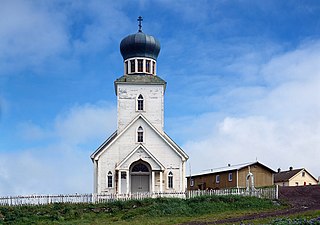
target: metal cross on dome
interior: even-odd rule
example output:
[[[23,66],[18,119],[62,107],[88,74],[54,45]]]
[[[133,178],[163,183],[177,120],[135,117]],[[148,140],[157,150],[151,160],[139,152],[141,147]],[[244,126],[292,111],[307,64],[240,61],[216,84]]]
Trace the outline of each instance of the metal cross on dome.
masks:
[[[137,31],[142,32],[142,23],[143,19],[140,15],[137,20],[139,22],[138,27],[139,25],[139,30]]]

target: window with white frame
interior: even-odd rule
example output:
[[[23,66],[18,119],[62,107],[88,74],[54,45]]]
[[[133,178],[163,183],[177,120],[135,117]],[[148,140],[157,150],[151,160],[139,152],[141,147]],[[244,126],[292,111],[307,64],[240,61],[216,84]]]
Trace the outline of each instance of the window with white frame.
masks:
[[[130,71],[131,73],[135,73],[135,60],[130,60]]]
[[[144,100],[142,95],[140,94],[137,99],[137,110],[139,111],[143,111],[144,109]]]
[[[143,135],[144,137],[143,133],[143,129],[140,125],[137,130],[137,142],[143,142],[143,138],[144,140]]]
[[[128,74],[129,73],[128,68],[128,61],[126,61],[125,64],[125,74]]]
[[[216,183],[220,183],[220,175],[216,175]]]
[[[231,182],[232,180],[232,173],[229,173],[228,176],[228,181]]]
[[[139,59],[137,60],[138,64],[138,72],[143,72],[143,59]]]
[[[173,188],[173,173],[170,171],[168,174],[168,188]]]
[[[193,187],[194,185],[194,179],[190,179],[190,187]]]
[[[151,60],[146,60],[146,73],[150,73],[150,65],[151,67],[150,63],[151,65]]]
[[[107,175],[107,186],[108,188],[112,188],[113,180],[112,172],[110,170]]]

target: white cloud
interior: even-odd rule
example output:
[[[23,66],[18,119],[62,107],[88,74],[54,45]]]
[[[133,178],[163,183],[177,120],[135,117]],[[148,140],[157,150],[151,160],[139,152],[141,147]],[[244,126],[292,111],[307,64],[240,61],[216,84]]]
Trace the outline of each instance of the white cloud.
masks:
[[[20,142],[24,140],[27,147],[32,142],[32,148],[27,148],[17,149],[13,152],[0,153],[0,195],[47,194],[72,193],[87,193],[92,191],[92,164],[90,158],[91,153],[116,129],[116,109],[105,102],[100,102],[93,104],[77,105],[58,116],[53,123],[46,128],[32,122],[23,122],[19,127]]]
[[[194,131],[205,129],[209,133],[204,136],[198,136],[185,143],[184,147],[190,155],[190,162],[194,171],[223,166],[229,163],[233,164],[257,160],[276,170],[279,167],[286,170],[289,166],[298,167],[306,167],[317,177],[320,173],[320,169],[316,160],[320,157],[320,91],[320,74],[319,66],[320,48],[319,41],[314,41],[302,45],[296,50],[276,55],[268,62],[260,66],[261,72],[257,74],[265,79],[263,86],[238,87],[229,94],[225,95],[224,101],[230,101],[230,105],[234,103],[234,111],[230,115],[230,109],[223,118],[216,117],[223,111],[207,113],[202,116],[211,125],[213,120],[215,125],[208,126],[205,122],[197,123],[192,122]],[[201,121],[201,116],[198,116],[195,121]]]
[[[58,116],[55,122],[55,134],[65,141],[63,143],[83,143],[111,133],[116,129],[116,108],[108,106],[105,102],[101,102],[96,105],[88,104],[74,107],[69,110],[63,115]]]
[[[108,44],[116,42],[130,24],[128,18],[121,10],[123,3],[98,1],[68,1],[63,3],[56,1],[31,1],[13,0],[1,2],[0,12],[1,16],[0,27],[0,73],[5,74],[9,74],[27,69],[36,71],[43,66],[47,68],[56,63],[61,67],[63,63],[70,66],[76,64],[73,60],[79,60],[77,57],[104,50]],[[120,27],[124,29],[117,29]]]

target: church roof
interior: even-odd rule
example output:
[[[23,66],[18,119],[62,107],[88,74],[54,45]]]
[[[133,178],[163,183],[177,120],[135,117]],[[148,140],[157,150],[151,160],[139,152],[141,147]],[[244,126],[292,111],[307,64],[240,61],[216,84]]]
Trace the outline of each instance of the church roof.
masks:
[[[117,90],[116,88],[117,84],[123,83],[130,84],[163,84],[164,86],[164,90],[165,90],[167,82],[162,79],[158,76],[147,74],[141,74],[137,75],[124,75],[121,77],[115,80],[114,84],[115,86],[115,91],[117,95]]]
[[[129,83],[144,84],[148,83],[149,84],[166,84],[166,81],[165,81],[158,76],[147,74],[141,74],[137,75],[124,75],[121,77],[115,80],[115,83]]]

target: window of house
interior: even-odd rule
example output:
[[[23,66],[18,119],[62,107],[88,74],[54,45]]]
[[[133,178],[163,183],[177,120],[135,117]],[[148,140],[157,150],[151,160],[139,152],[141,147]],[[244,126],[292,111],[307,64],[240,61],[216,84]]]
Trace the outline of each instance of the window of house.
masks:
[[[146,72],[149,73],[150,73],[150,65],[151,61],[150,60],[146,60]]]
[[[305,172],[303,171],[302,173],[302,177],[305,177]]]
[[[232,173],[229,173],[228,176],[228,181],[232,181]]]
[[[194,185],[194,179],[190,179],[190,186],[193,187]]]
[[[127,176],[126,172],[121,172],[121,179],[126,179],[126,174]]]
[[[298,182],[295,183],[297,187],[299,184]]]
[[[173,188],[173,173],[170,171],[168,175],[168,188]]]
[[[216,183],[220,183],[220,175],[216,175]]]
[[[138,96],[137,103],[137,107],[138,111],[143,111],[144,107],[143,100],[144,102],[143,96],[141,94]]]
[[[138,72],[143,72],[143,59],[139,59],[137,60],[138,62]]]
[[[113,176],[112,178],[112,173],[113,172],[109,171],[107,177],[107,186],[108,188],[112,188],[112,185],[113,181],[112,183]]]
[[[130,60],[130,64],[131,70],[130,68],[131,73],[134,73],[135,71],[135,60]]]
[[[137,141],[139,142],[143,142],[143,129],[140,125],[137,131]]]

